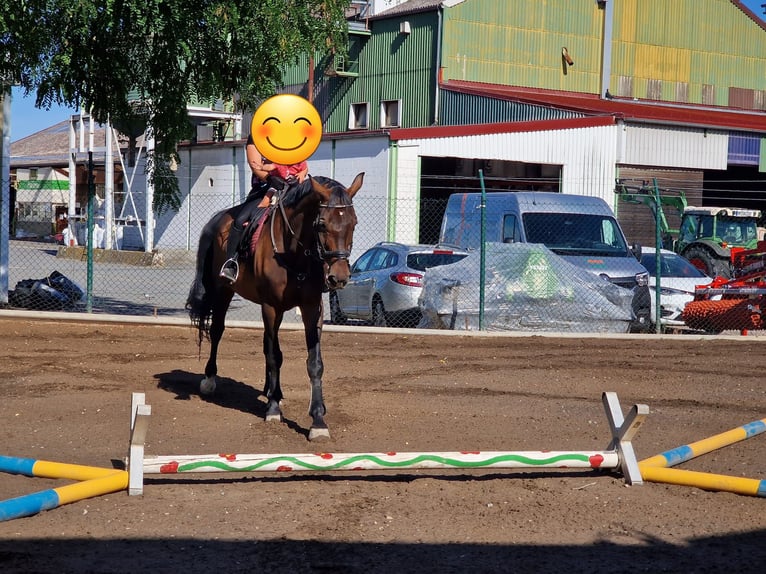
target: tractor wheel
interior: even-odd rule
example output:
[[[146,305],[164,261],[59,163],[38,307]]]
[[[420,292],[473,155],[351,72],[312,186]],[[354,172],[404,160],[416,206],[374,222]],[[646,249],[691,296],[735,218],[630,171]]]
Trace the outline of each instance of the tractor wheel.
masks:
[[[707,248],[700,246],[692,246],[684,251],[682,255],[696,267],[709,276],[713,278],[717,276],[723,277],[727,279],[731,277],[731,271],[729,261],[721,258]]]

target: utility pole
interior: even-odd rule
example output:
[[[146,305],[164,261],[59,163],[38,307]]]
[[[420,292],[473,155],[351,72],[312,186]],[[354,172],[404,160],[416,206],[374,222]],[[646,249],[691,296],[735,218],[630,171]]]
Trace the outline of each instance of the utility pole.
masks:
[[[11,120],[10,116],[11,90],[10,84],[6,85],[0,77],[0,303],[8,303],[9,279],[8,271],[9,257],[10,214],[13,207],[9,205],[10,199],[10,134]]]

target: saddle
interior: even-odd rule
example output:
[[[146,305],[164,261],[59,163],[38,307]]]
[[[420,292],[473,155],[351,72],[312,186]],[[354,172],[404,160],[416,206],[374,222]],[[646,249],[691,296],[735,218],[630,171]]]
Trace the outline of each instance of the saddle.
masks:
[[[275,201],[295,182],[294,178],[283,179],[277,176],[269,176],[269,187],[264,196],[258,198],[257,204],[254,200],[247,200],[242,204],[241,209],[250,211],[243,224],[244,229],[240,243],[238,246],[238,253],[248,256],[252,256],[254,252],[265,222],[272,209],[275,205]],[[267,197],[272,201],[268,205],[261,206],[262,200]]]
[[[254,253],[257,243],[266,220],[273,206],[269,205],[264,207],[257,207],[248,219],[244,224],[244,230],[242,238],[238,247],[238,252],[251,257]]]

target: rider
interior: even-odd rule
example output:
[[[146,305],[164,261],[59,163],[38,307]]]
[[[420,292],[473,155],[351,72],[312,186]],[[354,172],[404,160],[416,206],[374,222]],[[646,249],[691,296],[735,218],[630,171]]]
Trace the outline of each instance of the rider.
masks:
[[[284,187],[296,181],[301,183],[306,178],[308,171],[308,165],[306,161],[287,166],[270,162],[263,157],[256,147],[250,134],[247,140],[246,147],[247,162],[251,169],[251,189],[230,227],[227,242],[227,258],[218,274],[233,284],[237,280],[239,270],[238,259],[238,251],[246,223],[252,215],[252,205],[245,207],[252,201],[260,199],[256,207],[265,207],[269,205],[272,196],[276,190],[269,181],[269,177],[273,183]]]

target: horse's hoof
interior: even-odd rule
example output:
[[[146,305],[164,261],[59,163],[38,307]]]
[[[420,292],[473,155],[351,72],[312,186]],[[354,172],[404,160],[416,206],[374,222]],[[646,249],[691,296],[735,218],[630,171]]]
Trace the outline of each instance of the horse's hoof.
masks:
[[[330,434],[328,428],[320,428],[312,427],[309,431],[308,437],[309,441],[321,441],[330,439]]]
[[[282,417],[281,413],[277,413],[273,414],[267,414],[265,417],[265,421],[268,422],[275,422],[279,423],[282,422]]]
[[[199,388],[201,395],[211,395],[215,392],[216,386],[216,379],[215,375],[210,377],[205,377],[201,382]]]

